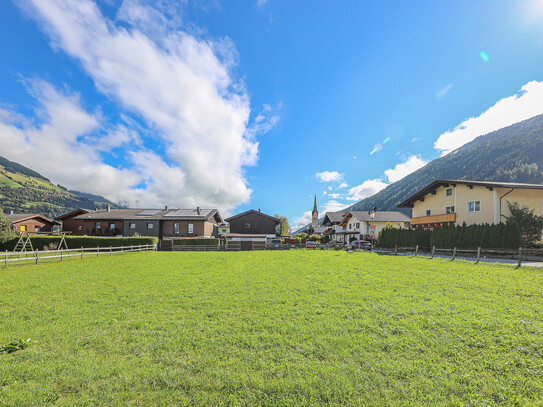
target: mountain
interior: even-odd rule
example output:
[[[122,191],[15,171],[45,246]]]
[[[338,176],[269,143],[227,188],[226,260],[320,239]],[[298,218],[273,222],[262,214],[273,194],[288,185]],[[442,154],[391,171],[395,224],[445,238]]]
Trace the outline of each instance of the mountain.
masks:
[[[101,196],[72,192],[60,185],[55,185],[42,175],[30,169],[19,164],[0,157],[0,205],[7,214],[11,211],[18,213],[39,213],[49,217],[54,217],[79,208],[92,209],[104,208],[108,203],[114,207],[118,207]]]
[[[399,210],[397,205],[436,179],[447,179],[493,181],[528,183],[543,183],[543,114],[527,120],[479,137],[445,156],[432,161],[425,166],[391,185],[374,195],[360,201],[348,208],[352,210],[369,210],[375,206],[381,211]]]

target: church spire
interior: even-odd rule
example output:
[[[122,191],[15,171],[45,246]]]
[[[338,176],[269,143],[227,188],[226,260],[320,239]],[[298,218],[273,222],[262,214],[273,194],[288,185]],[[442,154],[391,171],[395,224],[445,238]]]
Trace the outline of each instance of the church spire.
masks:
[[[315,192],[314,205],[312,213],[312,228],[314,228],[318,226],[319,225],[318,220],[318,214],[317,203],[316,194]]]

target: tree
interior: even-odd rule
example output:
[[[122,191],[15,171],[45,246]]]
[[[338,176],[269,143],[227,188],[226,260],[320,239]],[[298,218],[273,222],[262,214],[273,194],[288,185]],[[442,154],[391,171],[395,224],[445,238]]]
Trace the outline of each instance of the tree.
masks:
[[[507,201],[511,216],[506,217],[507,220],[516,223],[520,231],[522,245],[526,247],[530,247],[534,245],[535,242],[541,240],[543,228],[543,217],[534,214],[534,209],[530,209],[528,206],[522,205],[517,202],[510,203],[512,202]]]
[[[2,243],[11,239],[18,236],[11,222],[6,218],[4,214],[0,211],[0,243]]]
[[[275,217],[281,221],[281,236],[286,237],[290,236],[291,230],[291,228],[287,217],[280,215],[277,214],[273,216]]]

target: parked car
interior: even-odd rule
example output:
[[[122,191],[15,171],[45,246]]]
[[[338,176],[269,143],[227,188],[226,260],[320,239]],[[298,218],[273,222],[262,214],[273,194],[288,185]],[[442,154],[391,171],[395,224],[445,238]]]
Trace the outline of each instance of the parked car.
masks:
[[[315,249],[316,247],[316,243],[312,241],[307,241],[306,244],[306,248],[310,248]]]
[[[350,243],[351,248],[360,248],[366,250],[372,250],[372,246],[371,242],[363,240],[357,240]]]

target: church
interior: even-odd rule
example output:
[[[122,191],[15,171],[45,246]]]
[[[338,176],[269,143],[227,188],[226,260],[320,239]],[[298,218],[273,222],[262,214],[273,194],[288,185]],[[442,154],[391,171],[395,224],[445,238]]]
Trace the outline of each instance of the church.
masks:
[[[313,234],[322,235],[330,228],[325,226],[320,226],[319,223],[319,219],[316,194],[315,195],[314,200],[314,204],[312,212],[312,219],[311,226],[306,230],[309,235]]]

